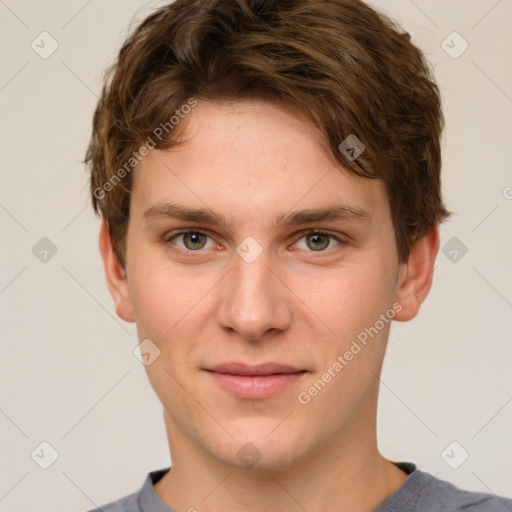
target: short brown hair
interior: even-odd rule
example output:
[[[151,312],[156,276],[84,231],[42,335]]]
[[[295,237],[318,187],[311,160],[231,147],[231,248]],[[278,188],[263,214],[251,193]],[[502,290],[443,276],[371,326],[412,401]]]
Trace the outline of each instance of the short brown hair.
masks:
[[[91,193],[94,210],[107,221],[119,261],[125,265],[125,241],[129,217],[131,172],[142,152],[150,148],[172,148],[179,142],[171,117],[177,117],[191,101],[253,99],[267,101],[285,108],[318,128],[327,149],[349,171],[364,177],[382,179],[386,186],[400,262],[405,262],[414,243],[448,214],[442,203],[440,179],[440,138],[444,123],[439,92],[423,54],[391,20],[360,0],[179,0],[160,8],[138,26],[122,47],[116,61],[106,73],[104,87],[94,115],[92,135],[85,160],[91,171]],[[352,153],[339,150],[346,138],[364,143],[364,152],[357,158]],[[165,136],[155,137],[156,127],[165,127]]]

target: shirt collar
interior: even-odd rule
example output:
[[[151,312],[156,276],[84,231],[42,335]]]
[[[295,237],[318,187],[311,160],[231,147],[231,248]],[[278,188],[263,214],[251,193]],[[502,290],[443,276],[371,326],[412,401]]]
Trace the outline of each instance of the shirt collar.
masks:
[[[160,469],[149,473],[148,474],[139,495],[139,504],[142,512],[174,512],[157,495],[153,487],[165,474],[169,472],[171,468]],[[397,504],[409,499],[409,494],[413,491],[412,487],[416,485],[421,485],[419,479],[410,477],[416,472],[416,477],[422,472],[418,472],[415,464],[407,462],[394,462],[395,465],[409,475],[405,483],[383,503],[377,510],[388,510],[388,507],[396,502]]]
[[[168,468],[161,469],[148,473],[148,474],[139,495],[139,504],[142,512],[173,512],[158,496],[155,491],[153,485],[157,483],[170,469],[170,467]]]

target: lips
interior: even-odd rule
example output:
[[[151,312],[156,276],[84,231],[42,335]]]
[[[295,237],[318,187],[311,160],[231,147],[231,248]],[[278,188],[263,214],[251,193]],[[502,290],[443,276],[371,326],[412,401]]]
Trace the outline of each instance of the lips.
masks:
[[[229,362],[212,367],[210,370],[219,373],[236,375],[255,376],[259,375],[263,376],[277,374],[288,374],[306,371],[299,368],[274,362],[265,363],[256,365],[250,365],[243,363],[233,362]]]
[[[255,400],[269,398],[277,394],[298,381],[307,371],[293,366],[272,362],[254,365],[250,365],[245,363],[231,362],[215,366],[206,370],[215,383],[216,383],[224,390],[238,398]]]

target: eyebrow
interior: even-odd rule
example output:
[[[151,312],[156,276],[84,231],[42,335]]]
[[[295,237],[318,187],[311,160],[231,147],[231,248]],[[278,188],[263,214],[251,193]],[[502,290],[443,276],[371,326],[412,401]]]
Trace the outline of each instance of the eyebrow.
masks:
[[[276,229],[288,226],[295,226],[312,223],[331,221],[347,221],[368,222],[370,219],[368,212],[360,208],[346,205],[336,204],[318,208],[308,209],[279,214],[272,220],[271,229]],[[176,203],[159,203],[147,209],[141,216],[146,220],[150,220],[157,217],[176,219],[203,224],[214,225],[222,225],[233,233],[233,224],[221,214],[208,208],[191,208],[180,205]]]

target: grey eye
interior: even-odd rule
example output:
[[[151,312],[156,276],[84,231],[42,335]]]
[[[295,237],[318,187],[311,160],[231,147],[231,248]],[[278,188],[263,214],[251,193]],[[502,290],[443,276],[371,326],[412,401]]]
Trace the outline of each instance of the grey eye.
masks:
[[[172,242],[179,247],[191,251],[197,251],[203,249],[210,248],[216,245],[209,235],[199,231],[187,231],[185,232],[177,233],[167,241]],[[207,246],[207,245],[209,240],[211,245]],[[181,242],[177,241],[181,240]]]
[[[304,245],[301,247],[300,241],[297,243],[298,249],[309,250],[316,252],[321,252],[328,248],[332,245],[331,242],[334,241],[336,246],[339,243],[334,236],[327,233],[317,232],[312,232],[307,234],[299,240],[305,240],[305,247]]]
[[[201,233],[195,232],[190,232],[188,233],[184,233],[183,236],[184,245],[189,249],[193,250],[202,249],[205,245],[207,236]]]
[[[306,238],[308,247],[309,247],[313,250],[322,250],[328,247],[330,242],[328,235],[322,234],[309,234]]]

